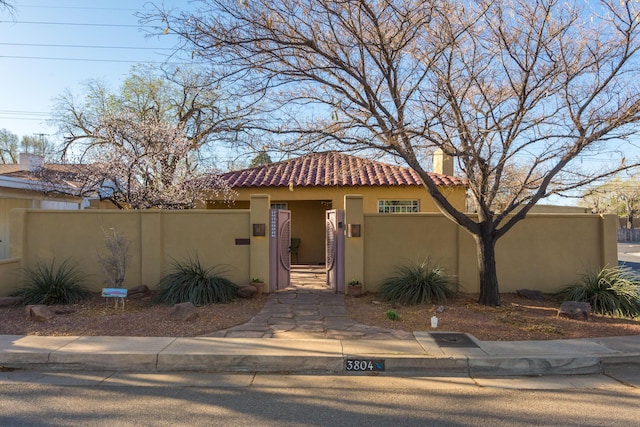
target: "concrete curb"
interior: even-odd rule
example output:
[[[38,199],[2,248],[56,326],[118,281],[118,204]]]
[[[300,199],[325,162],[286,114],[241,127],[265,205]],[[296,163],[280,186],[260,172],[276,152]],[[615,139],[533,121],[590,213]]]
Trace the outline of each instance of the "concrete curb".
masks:
[[[640,365],[640,336],[608,339],[604,343],[591,340],[574,340],[545,342],[542,348],[548,354],[540,354],[541,348],[531,342],[484,342],[475,340],[479,348],[445,349],[434,347],[422,337],[411,340],[258,339],[198,337],[194,338],[148,337],[49,337],[0,335],[0,367],[20,369],[146,371],[200,371],[225,373],[362,374],[369,371],[346,371],[347,360],[384,360],[384,372],[389,374],[414,373],[431,376],[468,375],[473,377],[586,374],[602,373],[606,368],[622,365]],[[571,349],[591,350],[591,352],[569,351]],[[622,352],[615,348],[621,346],[628,351]]]

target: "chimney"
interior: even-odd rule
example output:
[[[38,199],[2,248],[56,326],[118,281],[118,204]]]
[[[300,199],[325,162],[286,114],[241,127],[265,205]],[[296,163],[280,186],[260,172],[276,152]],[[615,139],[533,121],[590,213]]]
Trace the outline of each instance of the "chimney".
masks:
[[[19,153],[19,162],[20,170],[25,171],[32,171],[30,172],[36,171],[44,167],[44,159],[41,155],[25,153]]]
[[[438,148],[433,155],[433,172],[436,173],[450,176],[454,176],[454,170],[453,157],[446,155],[442,149]]]

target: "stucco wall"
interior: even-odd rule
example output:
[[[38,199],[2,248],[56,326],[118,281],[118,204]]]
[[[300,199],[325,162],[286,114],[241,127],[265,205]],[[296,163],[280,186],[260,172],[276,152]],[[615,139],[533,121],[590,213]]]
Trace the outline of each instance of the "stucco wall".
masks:
[[[501,292],[513,292],[519,289],[528,288],[551,292],[574,282],[583,274],[589,271],[596,271],[607,265],[617,265],[616,234],[616,217],[585,214],[530,214],[497,243],[497,264]],[[366,214],[364,220],[364,256],[363,277],[367,291],[376,291],[384,279],[393,273],[395,267],[410,262],[419,262],[428,258],[445,269],[447,273],[457,277],[462,291],[469,292],[479,292],[479,284],[475,244],[470,234],[440,214],[398,215]]]
[[[425,188],[415,186],[411,187],[406,187],[294,187],[292,191],[287,188],[259,188],[260,192],[268,193],[272,203],[286,203],[292,215],[292,237],[301,238],[301,245],[298,260],[300,264],[321,264],[325,262],[325,212],[329,209],[345,209],[344,199],[346,195],[356,193],[362,198],[363,210],[368,213],[378,213],[378,199],[416,199],[420,201],[420,212],[439,212],[432,199]],[[210,209],[241,208],[249,208],[248,200],[257,189],[242,189],[235,189],[238,193],[236,201],[229,205],[220,202],[208,203],[206,207]],[[453,205],[460,209],[464,210],[465,202],[465,189],[461,187],[450,187],[443,190]],[[292,262],[296,262],[295,256]]]
[[[269,194],[271,199],[272,203],[285,202],[296,200],[311,200],[331,202],[331,206],[326,209],[344,209],[344,197],[348,194],[357,194],[363,196],[364,211],[368,213],[376,213],[378,199],[420,199],[420,212],[439,212],[432,199],[424,187],[414,186],[396,186],[394,187],[294,187],[292,191],[287,188],[233,188],[237,192],[236,205],[248,200],[251,194],[260,193]],[[464,187],[448,187],[442,189],[443,193],[456,208],[464,211],[466,200],[466,191]],[[211,207],[223,206],[218,201]]]
[[[131,241],[124,287],[132,287],[142,284],[154,287],[161,276],[167,271],[174,260],[181,261],[197,256],[204,266],[221,265],[226,271],[224,275],[236,283],[247,283],[250,279],[250,245],[236,245],[236,239],[250,239],[250,212],[245,210],[212,211],[202,210],[178,211],[118,211],[110,210],[54,211],[16,209],[11,212],[11,256],[21,259],[23,267],[33,268],[39,259],[49,262],[54,258],[59,262],[69,258],[88,274],[88,283],[93,290],[104,288],[104,279],[98,259],[98,253],[106,255],[102,230],[114,228]],[[17,278],[16,282],[2,283],[0,291],[10,288],[20,287]]]
[[[7,259],[10,255],[9,247],[10,237],[10,213],[12,209],[36,207],[37,206],[32,206],[34,202],[32,200],[12,198],[0,198],[0,259]]]

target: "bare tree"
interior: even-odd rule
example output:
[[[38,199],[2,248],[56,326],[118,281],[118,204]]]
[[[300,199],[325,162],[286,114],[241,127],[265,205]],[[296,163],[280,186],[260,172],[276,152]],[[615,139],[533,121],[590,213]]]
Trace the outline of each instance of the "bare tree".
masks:
[[[54,114],[58,123],[60,132],[64,137],[63,158],[81,158],[92,153],[96,146],[103,146],[105,141],[96,138],[100,133],[96,131],[103,124],[102,120],[105,116],[126,115],[145,121],[165,122],[181,128],[191,144],[190,152],[200,154],[203,147],[221,143],[226,139],[233,138],[240,132],[249,114],[249,110],[230,109],[225,103],[230,102],[205,73],[197,73],[188,67],[176,68],[170,71],[161,72],[148,66],[138,66],[133,68],[131,73],[115,93],[102,82],[97,80],[86,82],[83,96],[78,97],[69,92],[58,97]]]
[[[600,185],[590,188],[584,192],[583,200],[595,213],[614,213],[622,217],[626,218],[626,224],[627,228],[635,228],[634,219],[640,210],[640,190],[639,177],[637,175],[624,179],[617,177],[613,178]]]
[[[217,65],[218,75],[233,79],[234,88],[247,94],[264,93],[270,113],[264,128],[280,135],[298,135],[303,144],[335,144],[346,149],[380,150],[399,157],[418,173],[440,210],[472,235],[477,244],[481,305],[500,305],[495,245],[543,197],[581,187],[612,173],[637,165],[637,161],[611,158],[610,163],[593,169],[581,164],[581,159],[611,148],[612,143],[624,148],[625,139],[636,133],[640,119],[639,30],[638,4],[630,1],[490,0],[463,2],[448,0],[269,0],[202,0],[195,12],[167,12],[160,9],[156,15],[161,31],[178,34],[195,57]],[[459,172],[466,177],[478,212],[474,218],[454,208],[423,167],[423,154],[438,147],[455,158]],[[505,199],[504,184],[514,170],[523,171]]]
[[[0,0],[0,10],[3,9],[4,9],[12,13],[14,12],[14,6],[6,0]]]
[[[120,114],[116,115],[104,115],[90,136],[101,144],[94,143],[91,153],[86,155],[87,164],[74,168],[73,180],[81,184],[75,194],[84,196],[97,193],[101,199],[110,201],[121,209],[129,208],[140,209],[150,208],[183,209],[195,207],[198,201],[210,194],[222,195],[226,199],[230,199],[233,195],[227,184],[215,173],[203,171],[203,177],[197,173],[189,158],[193,143],[185,135],[182,128],[151,118],[141,120],[136,116]],[[52,185],[52,191],[62,192],[56,185]],[[53,177],[59,182],[64,182],[64,177]],[[48,182],[56,184],[53,179]]]

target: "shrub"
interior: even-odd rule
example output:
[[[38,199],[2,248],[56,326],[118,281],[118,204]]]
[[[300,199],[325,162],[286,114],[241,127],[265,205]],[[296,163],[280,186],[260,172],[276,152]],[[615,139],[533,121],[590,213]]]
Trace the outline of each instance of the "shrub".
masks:
[[[238,286],[220,275],[222,271],[217,267],[204,268],[197,257],[184,262],[173,262],[171,271],[162,277],[157,287],[159,292],[154,299],[158,302],[172,305],[177,303],[190,302],[196,305],[204,305],[214,303],[227,303],[235,299]]]
[[[48,264],[42,261],[38,261],[35,268],[24,270],[28,282],[26,286],[17,293],[23,297],[23,302],[25,305],[36,304],[55,305],[53,304],[71,304],[79,302],[88,298],[92,294],[89,290],[85,288],[83,284],[86,276],[80,273],[80,271],[67,259],[57,266],[55,264],[55,258]]]
[[[381,287],[380,296],[385,299],[395,303],[410,304],[420,304],[430,302],[440,302],[444,301],[455,294],[454,284],[449,277],[445,275],[442,268],[431,266],[428,260],[418,264],[414,264],[398,267],[397,266],[395,275],[384,280]]]
[[[559,298],[563,301],[580,301],[590,303],[593,312],[605,315],[634,318],[640,316],[640,276],[627,266],[617,266],[610,268],[605,268],[596,273],[591,272],[584,275],[578,283],[566,287],[555,294]]]
[[[396,321],[400,319],[400,317],[398,313],[396,311],[392,310],[388,310],[386,313],[386,317],[391,320],[394,321]]]
[[[106,277],[106,284],[111,287],[120,288],[125,280],[128,253],[130,242],[123,235],[113,228],[110,228],[108,231],[103,229],[104,241],[106,247],[108,251],[108,255],[104,256],[98,253],[98,259],[101,266]]]

